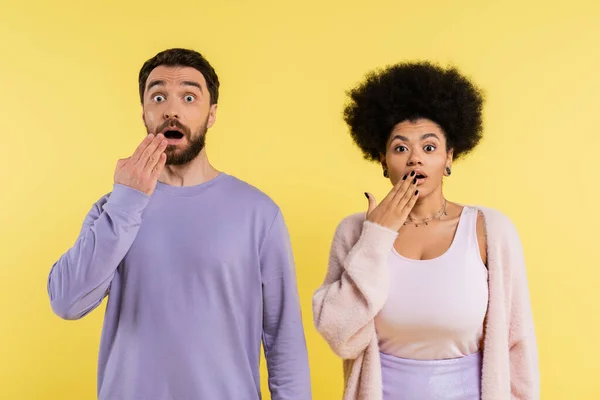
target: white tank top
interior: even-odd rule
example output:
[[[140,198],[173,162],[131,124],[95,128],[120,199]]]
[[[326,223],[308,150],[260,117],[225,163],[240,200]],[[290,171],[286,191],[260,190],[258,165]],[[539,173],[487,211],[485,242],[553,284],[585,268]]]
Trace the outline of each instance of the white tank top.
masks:
[[[480,349],[483,333],[483,324],[487,310],[488,298],[488,290],[487,269],[482,261],[478,244],[476,228],[478,211],[473,208],[465,207],[462,211],[454,238],[449,248],[443,255],[431,260],[415,260],[404,257],[393,248],[389,256],[390,279],[389,296],[383,308],[376,317],[375,322],[380,351],[396,357],[419,360],[436,360],[456,358],[476,353]]]

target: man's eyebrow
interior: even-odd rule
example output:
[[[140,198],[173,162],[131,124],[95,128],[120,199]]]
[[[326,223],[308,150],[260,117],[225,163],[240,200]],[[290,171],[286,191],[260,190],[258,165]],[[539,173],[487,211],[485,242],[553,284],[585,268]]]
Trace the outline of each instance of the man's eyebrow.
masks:
[[[148,85],[147,90],[149,90],[153,88],[154,87],[161,86],[165,86],[166,84],[164,80],[152,80]],[[181,86],[190,86],[198,88],[202,93],[203,91],[202,87],[198,82],[192,81],[183,81],[182,83],[181,81]]]
[[[202,87],[198,82],[192,81],[184,81],[180,84],[183,86],[192,86],[198,88],[202,93],[203,91]]]
[[[165,85],[165,81],[161,80],[152,80],[147,86],[147,90],[149,90],[153,88],[154,87],[159,86],[163,86]]]

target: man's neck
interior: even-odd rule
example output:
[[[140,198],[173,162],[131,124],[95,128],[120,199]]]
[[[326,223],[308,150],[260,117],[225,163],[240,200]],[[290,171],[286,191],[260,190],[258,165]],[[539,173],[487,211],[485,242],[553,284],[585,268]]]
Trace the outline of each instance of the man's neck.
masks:
[[[211,180],[219,175],[219,171],[214,168],[209,161],[204,148],[199,155],[194,160],[184,165],[167,165],[163,170],[158,180],[162,183],[174,186],[193,186],[201,184]]]

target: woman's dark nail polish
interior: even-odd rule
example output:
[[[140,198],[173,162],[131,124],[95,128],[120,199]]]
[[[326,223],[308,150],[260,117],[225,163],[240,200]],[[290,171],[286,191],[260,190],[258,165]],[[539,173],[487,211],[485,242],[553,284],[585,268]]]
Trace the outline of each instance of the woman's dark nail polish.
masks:
[[[413,180],[413,184],[417,182],[417,178],[415,177]]]
[[[412,171],[410,175],[411,177],[415,175],[415,171]]]
[[[369,199],[369,197],[367,193],[366,192],[364,193],[366,198]]]
[[[405,176],[401,179],[406,180],[407,179],[407,175],[403,175]]]
[[[415,196],[418,195],[419,191],[420,190],[416,190],[415,192]]]

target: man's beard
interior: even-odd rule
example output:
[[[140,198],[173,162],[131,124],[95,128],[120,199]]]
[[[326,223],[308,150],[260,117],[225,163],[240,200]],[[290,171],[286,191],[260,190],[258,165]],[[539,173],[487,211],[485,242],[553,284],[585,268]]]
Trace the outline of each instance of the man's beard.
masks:
[[[175,127],[179,129],[188,140],[189,142],[186,147],[179,149],[180,145],[168,145],[165,151],[166,157],[167,155],[166,165],[181,166],[193,161],[205,147],[205,141],[207,130],[208,117],[204,124],[201,125],[197,132],[192,135],[189,128],[176,120],[168,120],[156,129],[157,132],[161,132],[170,127]]]
[[[179,150],[177,145],[168,145],[164,153],[167,155],[166,165],[172,165],[179,166],[187,164],[195,159],[205,147],[205,138],[207,130],[205,125],[202,125],[198,132],[190,137],[188,135],[189,144],[184,148]]]

